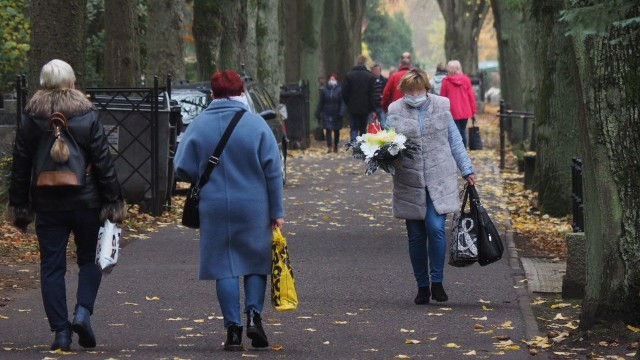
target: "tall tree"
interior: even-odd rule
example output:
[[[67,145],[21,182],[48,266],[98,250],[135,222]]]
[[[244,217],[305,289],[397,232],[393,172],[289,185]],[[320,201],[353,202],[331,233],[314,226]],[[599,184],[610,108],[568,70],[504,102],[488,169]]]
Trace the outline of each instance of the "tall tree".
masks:
[[[39,75],[42,66],[49,61],[56,58],[66,61],[74,68],[76,75],[76,86],[82,89],[85,71],[85,30],[86,0],[32,0],[30,8],[31,29],[30,50],[28,64],[28,74],[29,90],[31,94],[39,87]],[[55,21],[52,20],[52,14],[55,14]]]
[[[530,17],[529,0],[491,0],[491,7],[494,18],[494,26],[496,30],[500,63],[501,91],[502,98],[514,109],[528,111],[533,111],[533,61],[522,61],[522,59],[533,59],[533,43],[530,39],[532,29]],[[512,127],[517,135],[517,140],[521,140],[521,133],[515,131],[522,129],[519,123]]]
[[[147,18],[147,33],[146,40],[147,48],[148,64],[146,73],[150,75],[157,75],[161,77],[171,74],[174,79],[180,80],[185,78],[183,23],[182,4],[182,0],[147,0],[148,17]]]
[[[254,56],[258,59],[257,68],[257,74],[258,78],[265,86],[275,101],[279,101],[279,87],[284,81],[284,62],[283,47],[280,40],[281,36],[280,29],[280,18],[279,13],[281,0],[260,0],[258,3],[257,13],[256,30],[257,56]],[[247,58],[252,58],[254,57],[247,54]],[[249,20],[252,17],[248,16]]]
[[[364,41],[368,46],[374,61],[380,62],[386,66],[393,66],[397,65],[398,59],[403,52],[407,52],[414,53],[412,42],[412,31],[410,26],[405,20],[403,15],[399,12],[394,16],[387,14],[381,6],[379,1],[368,1],[365,14],[367,25],[364,34]]]
[[[124,0],[105,0],[105,50],[105,86],[120,86],[125,87],[136,86],[142,74],[140,68],[140,37],[138,19],[138,5],[137,1]]]
[[[338,1],[326,1],[324,6],[321,35],[322,71],[321,77],[330,72],[335,72],[342,78],[352,67],[356,58],[361,53],[362,29],[362,20],[364,13],[364,1],[360,0],[342,0]]]
[[[464,72],[468,74],[475,74],[478,66],[478,51],[477,42],[482,26],[485,17],[489,9],[489,0],[462,1],[438,0],[437,1],[446,23],[445,40],[445,53],[448,61],[455,59],[460,61]]]
[[[618,0],[614,1],[595,0],[577,3],[564,15],[574,33],[572,44],[576,58],[575,74],[579,81],[577,88],[582,100],[580,104],[580,135],[584,165],[583,175],[587,261],[587,279],[580,326],[587,329],[600,322],[609,323],[621,320],[628,324],[640,325],[640,199],[637,195],[640,191],[640,179],[636,173],[639,165],[640,134],[637,130],[640,126],[640,98],[638,94],[640,87],[640,59],[637,55],[640,51],[640,4],[633,0]]]
[[[571,158],[579,153],[578,122],[579,124],[578,105],[580,100],[575,90],[576,80],[571,71],[571,65],[566,56],[571,52],[569,40],[564,34],[568,31],[566,24],[559,21],[560,12],[568,5],[568,0],[531,0],[531,9],[535,28],[533,41],[536,55],[533,59],[536,81],[535,112],[536,120],[535,136],[537,156],[536,163],[536,180],[539,193],[539,204],[544,212],[556,216],[563,216],[569,213],[571,204],[570,194],[571,184],[570,168]],[[521,57],[520,62],[528,61]],[[518,61],[517,57],[511,61]]]

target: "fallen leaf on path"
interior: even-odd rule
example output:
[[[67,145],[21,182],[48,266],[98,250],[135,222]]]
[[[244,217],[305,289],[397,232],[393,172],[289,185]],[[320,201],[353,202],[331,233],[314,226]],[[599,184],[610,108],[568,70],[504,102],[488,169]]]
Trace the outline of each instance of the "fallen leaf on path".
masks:
[[[427,316],[442,316],[445,314],[439,313],[428,313]]]
[[[347,312],[346,315],[351,316],[357,316],[358,314],[357,313],[353,313]]]
[[[155,347],[159,345],[157,344],[140,344],[137,346],[144,347]]]
[[[636,333],[640,332],[640,328],[635,327],[630,325],[628,325],[625,327],[635,333]]]
[[[570,307],[572,305],[568,303],[557,303],[559,304],[554,304],[550,306],[551,309],[555,309],[562,308]]]
[[[126,302],[121,305],[123,305],[138,306],[139,304],[131,302]]]
[[[316,332],[317,330],[312,328],[308,328],[303,330],[311,332]]]
[[[300,316],[296,318],[300,319],[310,319],[313,317],[307,316]]]
[[[486,330],[488,331],[479,332],[479,334],[493,334],[494,331],[492,330]]]
[[[365,349],[362,351],[369,352],[377,352],[380,350],[373,348],[369,349]]]
[[[151,301],[157,301],[161,299],[157,296],[149,297],[151,296],[146,296],[146,298],[145,296],[146,300]]]
[[[513,321],[506,321],[498,326],[498,329],[513,329],[512,322]]]
[[[412,333],[416,331],[414,330],[413,330],[401,328],[400,331],[400,332],[407,333]]]
[[[57,354],[68,355],[77,354],[77,353],[69,351],[65,351],[61,349],[58,349],[54,351],[49,351],[49,353],[53,354]]]
[[[346,321],[335,321],[332,323],[342,325],[349,323]]]
[[[285,347],[284,346],[280,344],[276,344],[272,346],[271,349],[277,351],[281,350]]]
[[[189,319],[180,318],[182,317],[178,317],[176,318],[168,318],[165,320],[170,321],[180,321],[187,320]]]
[[[553,319],[554,320],[568,320],[569,318],[562,315],[562,313],[558,313]]]
[[[536,298],[533,303],[530,304],[533,305],[540,305],[546,303],[546,301],[540,298]]]
[[[405,344],[420,344],[421,342],[420,340],[410,339],[406,339],[405,342]]]
[[[484,326],[479,324],[475,324],[474,327],[474,329],[478,330],[483,329],[484,329]]]
[[[476,355],[476,351],[474,350],[472,350],[466,353],[463,353],[463,355],[471,356],[475,356]]]
[[[427,340],[434,341],[438,339],[438,337],[431,337],[427,338]]]
[[[255,358],[253,357],[258,357],[258,355],[250,354],[243,353],[241,356],[244,357],[250,357]]]
[[[451,348],[458,348],[462,347],[454,343],[448,343],[444,345],[444,347]]]
[[[444,308],[439,308],[439,310],[444,311],[453,311],[453,308],[443,307]]]
[[[494,338],[498,340],[503,341],[510,340],[510,336],[506,335],[498,335],[493,337]]]
[[[479,303],[488,304],[492,302],[490,301],[488,301],[481,299],[478,301]]]
[[[408,355],[398,354],[400,355],[396,355],[395,358],[404,359],[410,359],[411,357],[412,356]]]
[[[194,320],[193,321],[193,322],[198,323],[203,323],[206,321],[203,319],[196,319]]]
[[[328,341],[323,342],[324,345],[328,345],[331,343]]]
[[[9,319],[9,317],[2,315],[0,315],[0,319]]]
[[[473,320],[484,321],[488,320],[487,319],[487,316],[482,316],[484,317],[472,317]]]
[[[191,331],[195,328],[191,327],[184,327],[179,330],[190,331]]]
[[[488,307],[485,305],[483,305],[482,308],[483,311],[493,311],[493,309]]]

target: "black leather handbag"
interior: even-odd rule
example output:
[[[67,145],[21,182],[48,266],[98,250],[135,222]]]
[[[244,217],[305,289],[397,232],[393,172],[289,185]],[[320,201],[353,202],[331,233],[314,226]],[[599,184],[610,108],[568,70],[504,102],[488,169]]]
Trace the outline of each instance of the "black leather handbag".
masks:
[[[504,251],[504,245],[498,230],[490,218],[486,210],[480,201],[477,191],[474,186],[469,186],[472,202],[475,202],[478,240],[478,263],[482,266],[488,265],[501,259]]]
[[[455,267],[462,267],[469,266],[478,261],[478,228],[476,219],[477,215],[476,209],[473,201],[470,201],[470,191],[469,186],[465,186],[461,210],[460,213],[456,214],[453,219],[454,225],[452,229],[452,236],[449,250],[450,252],[449,264]],[[470,202],[470,211],[466,213],[465,209],[468,201]]]
[[[476,124],[476,120],[474,116],[472,119],[472,125],[469,129],[469,149],[472,150],[481,150],[483,149],[483,145],[480,133],[480,129]]]
[[[239,110],[234,116],[225,131],[221,139],[210,157],[209,156],[207,167],[204,172],[200,177],[197,183],[191,185],[187,196],[185,202],[182,219],[182,225],[191,228],[197,229],[200,227],[199,210],[200,191],[207,182],[213,170],[217,165],[223,150],[237,124],[246,111],[247,110]]]

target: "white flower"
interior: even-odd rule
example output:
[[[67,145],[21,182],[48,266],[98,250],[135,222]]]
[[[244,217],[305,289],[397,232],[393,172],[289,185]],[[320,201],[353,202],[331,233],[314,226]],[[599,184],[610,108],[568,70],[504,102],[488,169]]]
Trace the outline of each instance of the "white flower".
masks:
[[[398,154],[401,149],[400,149],[398,145],[394,143],[394,144],[388,147],[388,151],[390,155],[395,156]]]
[[[371,145],[366,142],[363,142],[360,146],[361,151],[363,152],[366,158],[365,159],[366,161],[371,159],[374,155],[376,151],[380,150],[380,146],[375,145]]]

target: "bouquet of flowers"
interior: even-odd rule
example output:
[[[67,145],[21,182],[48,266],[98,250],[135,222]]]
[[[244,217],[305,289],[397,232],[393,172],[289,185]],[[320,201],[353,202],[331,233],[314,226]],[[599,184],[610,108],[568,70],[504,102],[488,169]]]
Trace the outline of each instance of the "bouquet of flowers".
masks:
[[[368,133],[357,137],[356,140],[346,144],[347,148],[352,150],[353,157],[357,159],[363,159],[367,168],[364,174],[371,175],[379,168],[390,174],[395,174],[394,161],[402,156],[412,159],[412,153],[417,150],[417,146],[410,141],[404,135],[397,133],[392,129],[387,130],[382,130],[375,133]]]

